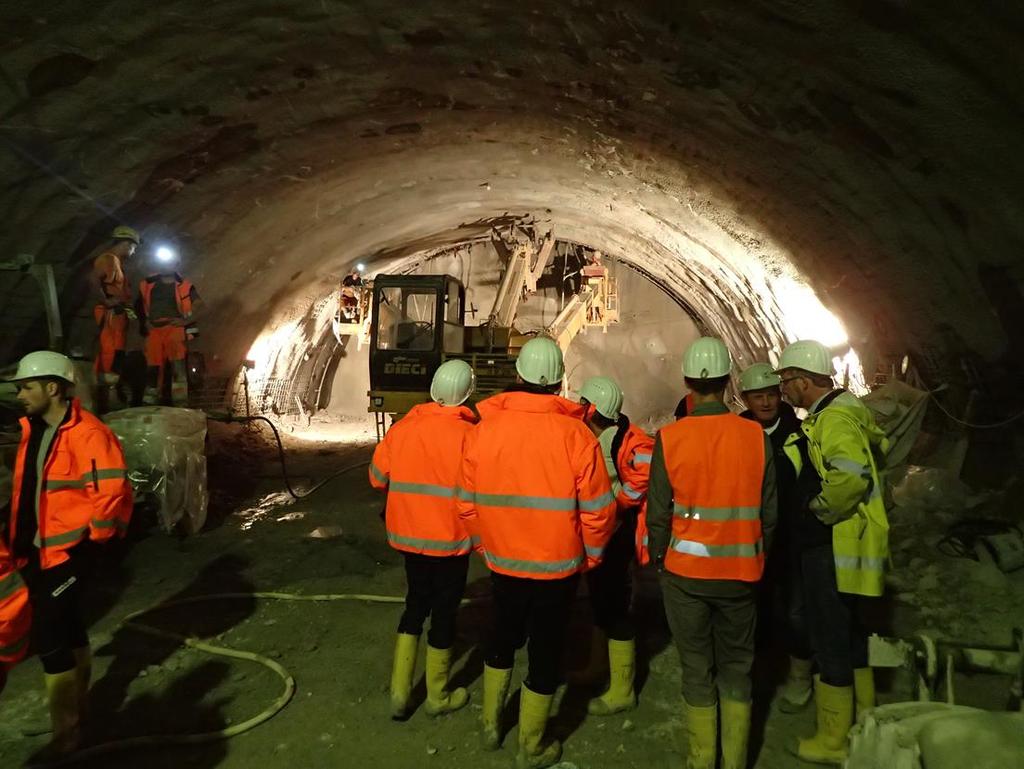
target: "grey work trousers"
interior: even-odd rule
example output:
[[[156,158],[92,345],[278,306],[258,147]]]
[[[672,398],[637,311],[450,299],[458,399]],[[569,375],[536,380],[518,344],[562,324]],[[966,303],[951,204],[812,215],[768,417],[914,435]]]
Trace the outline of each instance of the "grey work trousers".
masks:
[[[756,584],[730,581],[710,581],[704,586],[700,580],[683,578],[665,571],[660,579],[666,615],[679,654],[682,670],[682,694],[688,705],[706,707],[716,704],[719,696],[733,701],[750,702],[752,688],[751,677],[755,648],[754,644],[757,610]]]

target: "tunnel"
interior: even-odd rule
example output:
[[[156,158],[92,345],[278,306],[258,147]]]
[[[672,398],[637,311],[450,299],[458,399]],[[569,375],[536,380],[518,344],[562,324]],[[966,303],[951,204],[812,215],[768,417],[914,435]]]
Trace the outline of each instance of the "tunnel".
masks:
[[[828,346],[838,384],[861,396],[892,382],[912,383],[930,401],[913,456],[892,480],[910,514],[892,518],[894,606],[881,626],[891,635],[921,633],[1001,645],[1024,612],[1024,572],[1004,573],[973,551],[951,555],[955,532],[1020,531],[1019,474],[1024,460],[1019,393],[1024,278],[1020,135],[1023,105],[1018,47],[1024,16],[1014,7],[929,6],[896,0],[830,0],[821,3],[606,0],[390,3],[383,0],[258,0],[212,3],[59,2],[38,6],[0,2],[0,176],[5,225],[0,232],[0,365],[8,374],[33,349],[65,352],[87,377],[96,346],[94,259],[108,247],[113,227],[135,227],[143,242],[125,268],[132,286],[146,276],[157,247],[172,249],[202,298],[192,407],[210,413],[208,529],[176,547],[156,533],[120,562],[135,592],[109,572],[95,618],[114,654],[107,690],[121,658],[142,659],[116,623],[120,590],[137,607],[221,583],[252,591],[275,579],[301,592],[401,593],[402,570],[375,527],[379,503],[357,471],[331,483],[332,500],[283,496],[273,435],[262,427],[214,424],[228,413],[266,416],[281,433],[295,483],[310,486],[369,454],[387,426],[368,413],[370,342],[332,332],[343,276],[450,275],[464,285],[468,326],[485,323],[503,273],[501,242],[553,243],[553,263],[516,315],[519,332],[541,334],[573,294],[570,260],[598,259],[618,286],[618,321],[574,336],[566,351],[566,394],[601,373],[620,380],[631,420],[652,434],[670,423],[685,389],[680,367],[685,347],[701,336],[721,337],[733,355],[729,405],[742,411],[737,375],[755,362],[777,363],[787,343],[814,338]],[[239,766],[265,750],[273,766],[291,761],[377,760],[370,743],[394,741],[395,761],[488,766],[454,718],[390,734],[369,717],[379,680],[346,682],[341,656],[368,670],[391,617],[368,605],[294,642],[279,630],[306,617],[297,606],[251,605],[234,621],[200,621],[199,636],[237,636],[259,646],[261,626],[278,656],[300,655],[299,706],[313,720],[319,703],[339,713],[300,738],[270,720],[266,736],[196,749],[196,765]],[[177,731],[203,731],[243,717],[231,698],[272,699],[273,683],[177,652],[136,666],[135,690],[106,704],[152,728],[162,706],[174,708]],[[646,765],[678,759],[674,651],[665,642],[648,660],[652,710],[597,733],[591,723],[564,725],[567,754],[583,738],[578,766]],[[770,720],[757,741],[757,767],[789,766],[782,743],[800,724]],[[0,707],[31,711],[29,662],[17,669]],[[38,746],[14,730],[0,733],[0,755],[23,758]],[[14,462],[18,427],[6,409],[2,445],[7,466]],[[141,371],[143,340],[132,325],[127,350]],[[986,678],[962,685],[985,708]],[[190,720],[186,704],[193,693],[206,703]]]

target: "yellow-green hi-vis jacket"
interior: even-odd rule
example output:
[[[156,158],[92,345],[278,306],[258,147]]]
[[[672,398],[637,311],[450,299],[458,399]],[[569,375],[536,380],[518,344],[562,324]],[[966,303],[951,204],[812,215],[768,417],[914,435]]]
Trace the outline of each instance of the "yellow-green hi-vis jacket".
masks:
[[[808,440],[808,457],[821,480],[822,490],[810,503],[810,509],[824,524],[832,526],[834,555],[839,592],[869,596],[881,596],[884,591],[884,576],[889,557],[889,525],[883,499],[883,477],[884,457],[888,450],[888,441],[884,433],[876,424],[870,411],[856,396],[844,391],[818,413],[809,415],[802,423],[802,429]],[[799,474],[803,465],[797,444],[800,434],[792,434],[784,450]]]

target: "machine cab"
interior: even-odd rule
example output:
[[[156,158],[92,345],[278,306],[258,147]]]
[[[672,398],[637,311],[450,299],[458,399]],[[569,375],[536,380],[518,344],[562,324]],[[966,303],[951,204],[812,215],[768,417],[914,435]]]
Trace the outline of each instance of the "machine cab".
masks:
[[[378,275],[373,282],[370,382],[372,392],[397,392],[420,393],[428,392],[433,375],[447,354],[463,352],[465,342],[463,326],[465,298],[464,288],[459,280],[449,275]]]

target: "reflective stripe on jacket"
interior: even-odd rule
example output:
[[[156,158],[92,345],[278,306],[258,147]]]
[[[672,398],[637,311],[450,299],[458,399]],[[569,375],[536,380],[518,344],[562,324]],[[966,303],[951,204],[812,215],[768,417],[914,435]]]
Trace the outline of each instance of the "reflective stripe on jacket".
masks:
[[[729,413],[682,419],[663,428],[660,434],[665,468],[672,490],[673,511],[670,540],[664,562],[665,569],[682,577],[753,582],[761,578],[764,565],[761,516],[762,492],[766,469],[766,440],[759,424]]]
[[[14,560],[4,542],[0,539],[0,669],[13,666],[27,654],[31,622],[31,610],[27,588],[22,581]]]
[[[822,482],[822,491],[810,504],[811,511],[824,523],[832,526],[833,546],[839,592],[879,597],[884,591],[884,578],[889,555],[888,537],[889,527],[883,497],[883,480],[878,464],[888,450],[888,442],[883,431],[878,428],[870,411],[856,396],[844,390],[819,412],[809,415],[801,427],[808,440],[808,455]]]
[[[434,556],[466,555],[471,549],[470,537],[456,509],[455,499],[465,440],[476,421],[474,413],[467,407],[446,407],[433,403],[416,405],[408,414],[395,423],[375,450],[369,469],[369,479],[372,487],[387,491],[386,522],[388,543],[397,550]]]
[[[66,422],[57,429],[41,475],[36,509],[38,529],[34,545],[39,548],[41,568],[47,569],[66,561],[68,557],[64,552],[85,539],[103,541],[125,533],[131,516],[133,499],[123,451],[112,431],[94,415],[82,409],[78,399],[72,399],[70,406],[71,412]],[[27,417],[21,420],[22,434],[15,464],[10,519],[8,530],[9,541],[15,541],[21,488],[31,428]]]
[[[464,455],[458,507],[472,537],[491,570],[510,576],[536,579],[561,579],[598,564],[615,525],[616,507],[600,446],[582,420],[584,408],[558,396],[521,392],[505,392],[478,403],[481,420],[469,437]]]
[[[174,296],[178,310],[182,319],[190,319],[193,311],[192,300],[193,284],[175,273]],[[150,311],[153,291],[156,283],[160,281],[160,275],[153,275],[140,282],[139,289],[141,308],[145,317],[150,320]]]

